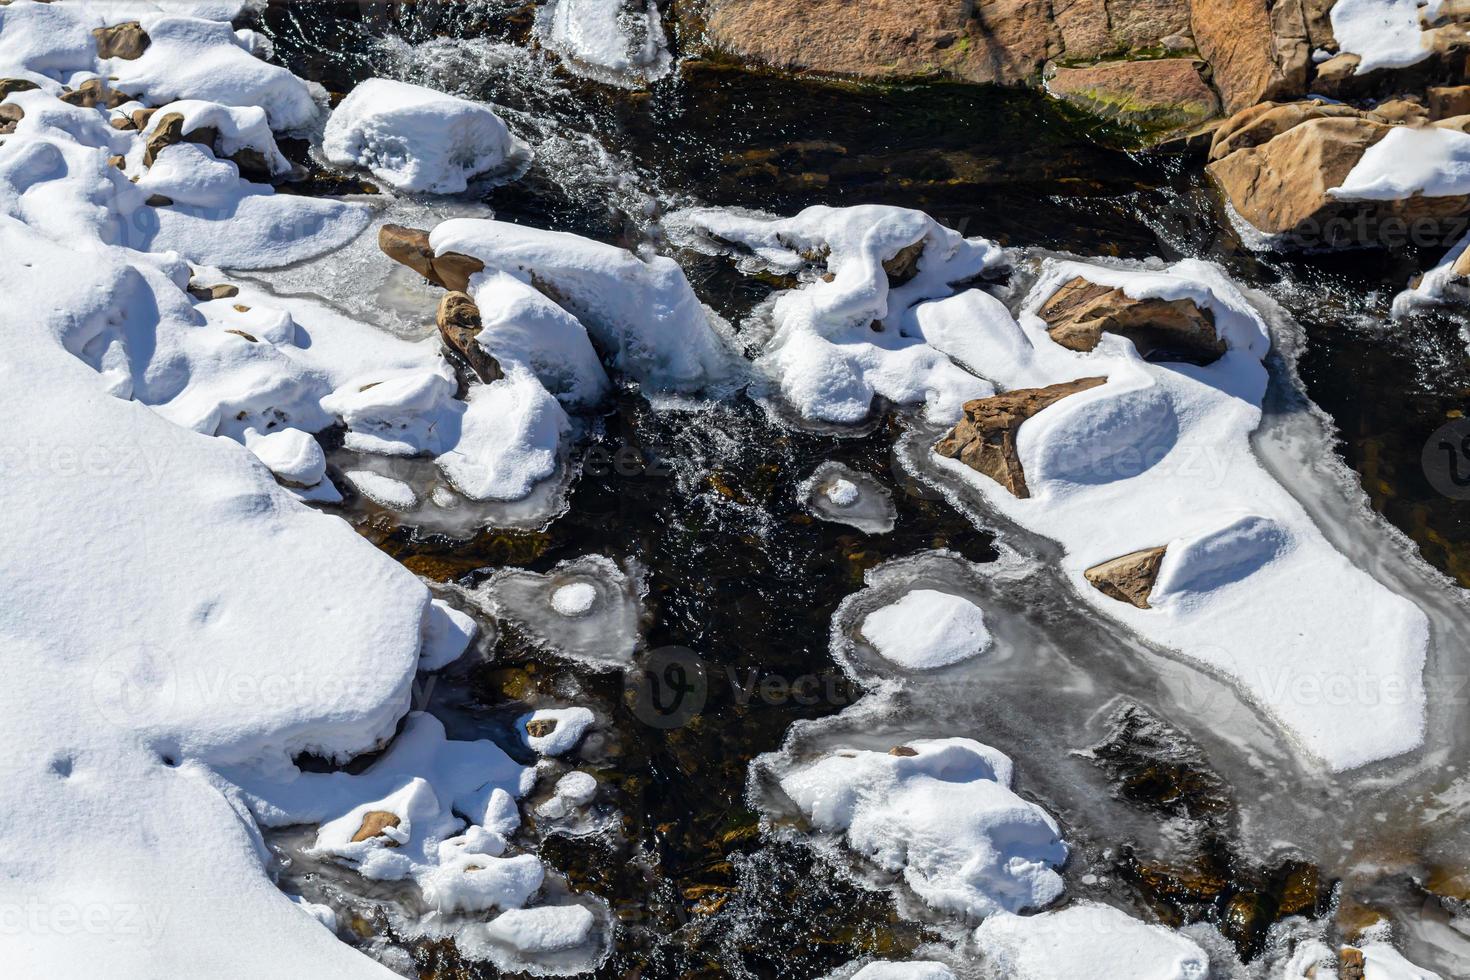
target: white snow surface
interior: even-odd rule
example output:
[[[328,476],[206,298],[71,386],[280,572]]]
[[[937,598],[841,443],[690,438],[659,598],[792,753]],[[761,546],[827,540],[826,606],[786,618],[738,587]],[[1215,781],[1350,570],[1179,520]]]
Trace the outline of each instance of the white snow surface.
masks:
[[[583,706],[560,709],[539,709],[518,719],[516,725],[522,739],[531,750],[543,756],[561,756],[574,748],[594,722],[593,712]],[[552,732],[539,736],[531,735],[528,730],[529,722],[555,722]]]
[[[1429,197],[1452,196],[1470,194],[1470,134],[1438,126],[1416,127],[1402,126],[1391,129],[1380,141],[1369,148],[1349,173],[1341,186],[1330,191],[1333,197],[1345,200],[1366,200],[1389,201],[1406,199],[1417,195]]]
[[[360,83],[332,113],[324,132],[323,151],[332,164],[365,168],[380,180],[401,191],[437,194],[463,194],[472,178],[510,168],[529,152],[488,106],[409,83],[383,78],[371,78]]]
[[[1378,69],[1407,67],[1422,61],[1432,53],[1421,20],[1421,0],[1337,0],[1330,8],[1330,19],[1334,36],[1341,52],[1355,54],[1362,59],[1355,73],[1362,74]]]
[[[774,332],[755,364],[804,418],[826,423],[856,423],[869,416],[876,396],[900,405],[923,404],[931,421],[957,421],[965,401],[994,394],[994,388],[911,331],[911,313],[921,302],[953,294],[956,284],[1004,265],[1003,251],[984,239],[966,239],[921,212],[888,206],[829,207],[814,206],[789,219],[723,209],[699,208],[676,213],[667,219],[671,235],[682,243],[714,253],[735,251],[744,267],[793,274],[820,259],[830,279],[813,275],[800,288],[779,294],[768,310]],[[914,277],[893,287],[882,266],[918,244],[923,248]]]
[[[439,224],[431,234],[431,244],[438,256],[450,252],[472,256],[485,264],[486,270],[472,278],[469,291],[483,309],[499,310],[506,303],[525,302],[524,290],[513,290],[497,272],[538,287],[583,325],[587,334],[607,355],[615,367],[653,392],[694,392],[725,378],[732,369],[731,355],[716,328],[712,313],[699,302],[679,265],[670,258],[655,255],[639,256],[620,248],[570,234],[481,219],[455,219]],[[569,324],[557,326],[558,345],[573,349],[569,365],[574,373],[566,386],[586,399],[597,386],[583,347]],[[499,328],[487,343],[491,348],[504,333]]]
[[[1439,974],[1413,964],[1391,945],[1386,942],[1368,942],[1358,945],[1364,957],[1364,980],[1443,980]]]
[[[836,752],[790,770],[779,784],[817,831],[837,836],[882,873],[900,876],[918,897],[937,910],[979,919],[997,912],[1044,907],[1062,894],[1063,882],[1056,870],[1067,858],[1055,821],[1042,809],[1011,792],[1012,762],[1005,754],[968,738],[946,738],[909,741],[907,755],[857,750]]]
[[[673,63],[656,0],[546,0],[537,12],[536,31],[543,45],[561,55],[572,70],[602,81],[627,87],[639,87],[666,75]]]
[[[1211,974],[1207,954],[1188,939],[1160,926],[1147,924],[1109,906],[1083,902],[1061,910],[1029,916],[998,914],[981,923],[974,936],[982,955],[1009,980],[1110,980],[1122,976],[1135,980],[1205,980]]]
[[[867,616],[860,629],[863,636],[887,660],[905,668],[917,670],[940,668],[978,656],[989,647],[991,640],[981,608],[960,596],[928,589],[918,589],[906,594],[896,602],[875,611]]]
[[[996,299],[975,289],[916,309],[918,333],[1004,390],[1044,386],[1089,377],[1106,377],[1108,383],[1063,399],[1021,425],[1016,443],[1032,497],[1023,500],[961,463],[930,453],[933,464],[974,487],[999,514],[1064,545],[1063,569],[1085,601],[1148,638],[1225,676],[1277,720],[1303,750],[1338,771],[1407,752],[1422,742],[1425,720],[1424,667],[1429,621],[1415,605],[1384,587],[1330,546],[1300,504],[1260,466],[1248,442],[1261,420],[1269,339],[1263,318],[1215,266],[1191,259],[1157,271],[1135,271],[1049,259],[1017,319]],[[1035,311],[1064,283],[1078,276],[1139,298],[1190,299],[1211,310],[1228,349],[1221,359],[1206,367],[1145,362],[1129,340],[1107,335],[1091,354],[1069,351],[1051,340]],[[1084,580],[1084,570],[1113,558],[1160,545],[1168,547],[1151,610],[1113,600]]]
[[[407,343],[306,299],[280,299],[247,285],[233,298],[200,303],[185,288],[229,282],[219,267],[254,268],[311,258],[355,238],[371,214],[359,205],[286,196],[247,181],[215,154],[254,148],[280,170],[273,134],[315,121],[317,108],[307,84],[251,56],[260,39],[190,15],[233,17],[239,3],[13,3],[0,6],[0,76],[32,79],[42,88],[10,97],[26,113],[14,133],[0,139],[0,310],[0,404],[11,421],[0,441],[13,527],[0,560],[0,639],[8,672],[0,908],[26,910],[29,926],[0,945],[0,975],[92,976],[103,963],[109,978],[258,977],[291,972],[326,978],[394,975],[339,940],[269,879],[259,826],[320,821],[319,853],[377,875],[403,874],[439,910],[518,908],[540,884],[540,861],[522,854],[481,872],[519,821],[515,800],[530,789],[530,777],[490,743],[451,743],[430,717],[412,716],[387,752],[361,775],[300,773],[291,761],[304,752],[340,761],[385,747],[409,710],[415,672],[458,656],[472,635],[468,618],[432,603],[423,583],[335,518],[307,509],[277,480],[326,483],[314,433],[339,420],[386,448],[457,456],[445,471],[503,467],[508,476],[469,489],[514,492],[558,449],[560,407],[522,370],[506,386],[536,424],[495,424],[505,407],[482,385],[459,403],[436,343]],[[62,86],[102,74],[146,105],[171,107],[221,133],[216,147],[173,146],[144,168],[142,134],[111,129],[108,111],[62,104]],[[137,61],[98,62],[92,29],[138,17],[154,42]],[[341,838],[362,806],[401,811],[403,848]],[[534,946],[550,921],[591,923],[583,909],[497,927],[512,939]],[[346,419],[323,405],[334,396],[350,410]],[[174,197],[172,206],[147,206],[150,193]]]
[[[932,961],[911,961],[903,962],[875,961],[864,966],[851,975],[850,980],[954,980],[954,974],[945,964]]]

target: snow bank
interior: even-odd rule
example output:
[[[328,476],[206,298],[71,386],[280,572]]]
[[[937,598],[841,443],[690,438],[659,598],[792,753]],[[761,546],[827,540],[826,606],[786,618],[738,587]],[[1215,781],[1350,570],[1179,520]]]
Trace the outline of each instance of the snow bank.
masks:
[[[485,264],[487,270],[472,279],[470,292],[484,308],[503,309],[505,303],[525,303],[524,291],[510,293],[497,271],[536,287],[578,320],[617,369],[654,391],[696,391],[724,378],[731,371],[730,356],[707,311],[698,300],[678,264],[664,256],[641,257],[620,248],[569,234],[480,219],[457,219],[441,223],[430,235],[437,256],[452,252],[472,256]],[[570,328],[563,325],[557,334],[574,347],[575,391],[594,383],[584,374],[585,352],[578,348]]]
[[[324,131],[323,151],[332,164],[366,168],[380,180],[401,191],[440,194],[464,193],[471,178],[510,169],[530,151],[512,136],[502,121],[489,107],[420,86],[383,78],[373,78],[360,83],[333,112]]]
[[[1062,399],[1021,425],[1015,444],[1032,495],[1024,500],[957,460],[930,455],[938,470],[975,488],[998,515],[1063,544],[1062,568],[1084,600],[1137,633],[1234,681],[1246,698],[1265,709],[1306,752],[1338,771],[1407,752],[1422,741],[1426,716],[1422,673],[1428,645],[1428,622],[1422,611],[1360,570],[1328,543],[1304,509],[1257,461],[1249,441],[1260,422],[1269,338],[1262,316],[1215,267],[1193,260],[1155,271],[1135,271],[1048,260],[1016,320],[996,299],[976,290],[920,306],[915,312],[917,334],[984,376],[1000,390],[1041,387],[1085,377],[1107,377],[1107,383]],[[1189,299],[1211,312],[1228,351],[1208,367],[1145,362],[1130,341],[1106,335],[1093,353],[1077,353],[1053,342],[1037,312],[1060,286],[1077,277],[1122,290],[1133,298]],[[1088,568],[1161,545],[1167,549],[1147,610],[1110,597],[1084,578]]]
[[[537,11],[536,32],[543,45],[562,56],[573,71],[603,81],[628,87],[637,87],[667,75],[672,63],[656,0],[547,0]]]
[[[1341,52],[1355,54],[1362,59],[1355,72],[1360,74],[1383,68],[1400,68],[1415,64],[1429,57],[1432,51],[1421,21],[1421,0],[1337,0],[1330,8],[1332,31]]]
[[[1393,128],[1377,143],[1369,147],[1344,180],[1341,186],[1330,191],[1333,197],[1345,200],[1402,200],[1418,195],[1433,197],[1470,194],[1470,134],[1442,127],[1414,127],[1402,126]]]
[[[985,959],[1011,980],[1106,980],[1125,975],[1132,980],[1206,980],[1210,975],[1209,959],[1203,950],[1187,939],[1162,927],[1143,923],[1112,907],[1084,902],[1062,910],[1030,916],[999,914],[984,921],[975,932],[975,941]]]
[[[756,363],[803,418],[830,423],[855,423],[867,417],[877,396],[900,405],[923,404],[930,420],[957,420],[965,401],[993,394],[994,389],[911,332],[910,312],[921,301],[952,295],[957,284],[998,268],[1005,262],[1000,249],[984,239],[966,239],[921,212],[886,206],[835,208],[817,206],[789,219],[704,207],[674,214],[666,221],[676,242],[708,252],[741,256],[744,271],[768,270],[784,274],[807,273],[802,287],[779,294],[767,310],[774,332]]]
[[[981,609],[973,603],[959,596],[927,589],[920,589],[908,593],[899,600],[868,615],[860,628],[863,636],[886,660],[912,670],[935,669],[970,659],[984,652],[992,642]]]
[[[1044,907],[1060,895],[1064,884],[1054,869],[1065,861],[1068,852],[1050,815],[1011,792],[1012,763],[1004,754],[967,738],[916,740],[891,752],[839,751],[783,774],[780,786],[817,831],[841,836],[848,848],[870,861],[880,871],[900,876],[919,898],[938,910],[979,918],[998,912]]]

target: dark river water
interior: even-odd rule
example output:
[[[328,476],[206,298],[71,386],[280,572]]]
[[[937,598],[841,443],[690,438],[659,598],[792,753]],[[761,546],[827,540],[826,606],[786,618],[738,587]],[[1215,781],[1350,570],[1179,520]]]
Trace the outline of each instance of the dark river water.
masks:
[[[891,451],[907,420],[891,414],[856,433],[795,431],[742,397],[702,412],[653,411],[636,392],[623,391],[586,454],[565,515],[541,531],[485,531],[469,542],[433,536],[366,514],[361,531],[426,578],[472,586],[507,564],[544,572],[562,560],[598,553],[643,570],[648,590],[647,648],[683,647],[702,661],[702,711],[679,728],[652,725],[632,711],[622,675],[582,673],[551,660],[507,627],[490,661],[453,672],[434,695],[458,737],[499,736],[529,705],[590,703],[607,726],[583,752],[616,808],[616,830],[585,838],[546,836],[539,849],[575,888],[605,897],[621,925],[602,977],[816,977],[862,954],[899,954],[925,940],[925,928],[900,920],[888,895],[857,888],[801,846],[764,838],[745,795],[751,759],[779,748],[793,721],[837,713],[860,696],[829,655],[829,624],[839,601],[862,587],[864,572],[890,559],[942,547],[980,564],[995,559],[994,541],[941,499],[903,489]],[[1470,526],[1463,506],[1435,493],[1420,466],[1425,440],[1465,406],[1470,382],[1460,318],[1388,319],[1391,296],[1437,255],[1370,252],[1287,258],[1253,256],[1230,231],[1200,176],[1202,161],[1130,149],[1128,136],[1075,118],[1036,94],[954,85],[883,88],[788,78],[692,61],[648,92],[631,93],[583,82],[525,51],[529,22],[516,3],[471,5],[472,12],[429,23],[392,5],[274,4],[266,17],[279,62],[339,93],[370,74],[400,74],[494,102],[539,155],[529,174],[487,195],[499,218],[630,245],[658,238],[658,214],[693,201],[790,213],[811,204],[883,203],[923,209],[954,229],[1013,245],[1127,258],[1205,256],[1277,299],[1303,326],[1308,342],[1297,367],[1310,395],[1338,424],[1341,453],[1376,509],[1413,538],[1431,564],[1470,587]],[[1138,856],[1150,845],[1118,832],[1118,889],[1172,921],[1226,918],[1233,896],[1257,895],[1268,919],[1282,907],[1292,868],[1255,868],[1224,839],[1208,843],[1207,869],[1222,881],[1191,893],[1163,888]],[[1188,812],[1228,838],[1229,793],[1200,761],[1150,759],[1146,746],[1118,743],[1105,773],[1142,814],[1162,822]],[[899,516],[894,533],[877,537],[810,518],[797,499],[797,485],[825,460],[838,460],[895,488]],[[700,296],[734,322],[780,284],[738,275],[722,260],[680,256]],[[440,945],[414,949],[426,976],[480,976]],[[1258,936],[1237,933],[1237,948],[1253,956]],[[1331,883],[1318,883],[1307,910],[1325,899]]]

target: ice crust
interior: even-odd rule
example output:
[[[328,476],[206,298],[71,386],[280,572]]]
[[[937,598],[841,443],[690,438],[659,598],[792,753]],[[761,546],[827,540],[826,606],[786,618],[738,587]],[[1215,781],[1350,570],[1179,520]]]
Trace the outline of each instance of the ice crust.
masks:
[[[1141,922],[1112,907],[1094,903],[1081,903],[1061,910],[1030,916],[999,914],[988,919],[977,928],[975,938],[981,953],[1005,976],[1017,980],[1113,980],[1123,968],[1130,980],[1206,980],[1210,975],[1209,957],[1195,943],[1165,928]]]

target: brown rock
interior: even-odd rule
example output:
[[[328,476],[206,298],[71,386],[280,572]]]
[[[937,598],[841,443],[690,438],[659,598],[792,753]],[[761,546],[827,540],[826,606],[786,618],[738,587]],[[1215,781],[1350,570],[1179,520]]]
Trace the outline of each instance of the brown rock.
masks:
[[[134,21],[103,28],[94,29],[92,33],[96,39],[98,55],[101,59],[115,58],[126,60],[134,60],[142,56],[152,41],[138,22]]]
[[[181,113],[169,113],[159,118],[146,142],[143,162],[146,167],[151,167],[162,150],[170,146],[186,142],[196,143],[212,149],[217,137],[216,131],[211,127],[198,127],[186,133],[184,129],[185,119]]]
[[[1166,550],[1163,546],[1131,553],[1087,569],[1084,573],[1085,579],[1100,591],[1116,600],[1129,603],[1141,609],[1151,608],[1147,600],[1155,583]]]
[[[1020,389],[967,403],[964,407],[965,417],[935,448],[941,455],[959,460],[979,472],[989,476],[1018,498],[1030,497],[1016,448],[1016,438],[1022,423],[1065,397],[1104,384],[1107,378],[1092,377],[1038,389]]]
[[[0,102],[12,94],[18,92],[37,90],[39,86],[30,80],[13,78],[0,78]]]
[[[428,232],[388,223],[380,229],[379,240],[380,249],[392,259],[409,267],[434,284],[453,291],[464,292],[472,276],[484,270],[483,262],[460,253],[449,253],[436,257],[430,245]]]
[[[258,343],[258,339],[248,332],[234,328],[227,328],[224,332],[238,336],[250,343]]]
[[[145,204],[150,207],[166,207],[170,206],[174,203],[173,199],[161,194],[155,194],[150,196],[146,199]]]
[[[121,171],[126,169],[126,158],[120,155],[109,157],[108,164],[111,166]]]
[[[1430,117],[1436,121],[1470,114],[1470,85],[1459,86],[1443,86],[1429,87],[1426,92]]]
[[[211,286],[198,285],[191,283],[188,290],[191,295],[202,301],[208,301],[233,298],[239,295],[239,288],[230,284],[222,284]]]
[[[527,722],[526,727],[528,736],[535,738],[543,738],[551,734],[556,730],[558,723],[556,719],[536,719]]]
[[[1299,108],[1276,107],[1248,109],[1240,126],[1232,121],[1218,133],[1207,170],[1240,217],[1263,233],[1294,236],[1301,244],[1317,247],[1376,243],[1379,230],[1387,231],[1390,222],[1412,222],[1416,233],[1450,234],[1460,216],[1470,211],[1470,196],[1440,197],[1417,196],[1397,201],[1342,201],[1328,193],[1341,185],[1366,151],[1398,124],[1423,124],[1423,108],[1415,103],[1398,100],[1368,112],[1310,102]],[[1447,120],[1438,125],[1458,125],[1457,121]]]
[[[1048,323],[1051,338],[1068,349],[1085,353],[1095,350],[1104,331],[1130,339],[1144,358],[1202,364],[1212,363],[1225,353],[1226,346],[1217,336],[1213,314],[1189,300],[1132,299],[1121,290],[1094,284],[1080,277],[1063,285],[1042,308],[1039,315]]]
[[[1367,117],[1393,125],[1423,125],[1430,121],[1430,113],[1423,103],[1415,99],[1405,98],[1384,101],[1367,113]]]
[[[1314,91],[1335,92],[1345,83],[1355,76],[1357,68],[1361,63],[1361,56],[1344,52],[1335,56],[1316,66]]]
[[[17,125],[24,117],[24,111],[20,106],[12,104],[0,104],[0,135],[7,135],[15,132]]]
[[[1349,946],[1340,948],[1339,955],[1339,980],[1364,980],[1365,972],[1365,957],[1361,950],[1354,947]]]
[[[151,119],[157,112],[157,108],[141,108],[133,111],[131,115],[134,128],[140,131],[146,130]]]
[[[1060,53],[1063,46],[1048,0],[807,0],[711,0],[706,9],[706,40],[717,50],[745,60],[779,68],[872,78],[939,76],[974,82],[1019,84],[1035,76],[1046,59]]]
[[[1048,92],[1095,114],[1141,129],[1173,129],[1197,125],[1219,113],[1219,100],[1200,75],[1198,62],[1187,57],[1142,61],[1113,61],[1086,67],[1057,69],[1047,83]]]
[[[924,252],[925,242],[921,240],[899,251],[894,257],[882,264],[890,286],[896,288],[913,279],[918,270],[918,263]]]
[[[90,79],[73,91],[66,92],[60,96],[62,101],[72,105],[84,108],[94,108],[101,106],[112,110],[131,101],[130,97],[109,87],[100,79]]]
[[[477,338],[482,328],[480,312],[473,299],[462,291],[449,291],[441,300],[437,314],[437,323],[443,342],[466,362],[483,383],[491,383],[505,376],[497,360],[479,344]]]
[[[900,745],[890,749],[888,755],[896,757],[915,757],[919,754],[917,750],[907,745]]]
[[[115,117],[109,120],[109,124],[114,130],[123,131],[135,131],[135,126],[130,118],[121,117]]]
[[[401,823],[400,816],[387,811],[370,811],[365,814],[358,830],[351,839],[352,844],[375,838],[383,837],[385,829],[399,827]],[[385,846],[392,847],[398,847],[398,842],[390,838],[385,841]]]
[[[1306,26],[1299,0],[1280,0],[1269,13],[1265,0],[1191,0],[1192,28],[1200,53],[1212,68],[1214,82],[1228,111],[1237,111],[1268,98],[1298,94],[1305,90],[1310,53],[1306,36]]]

